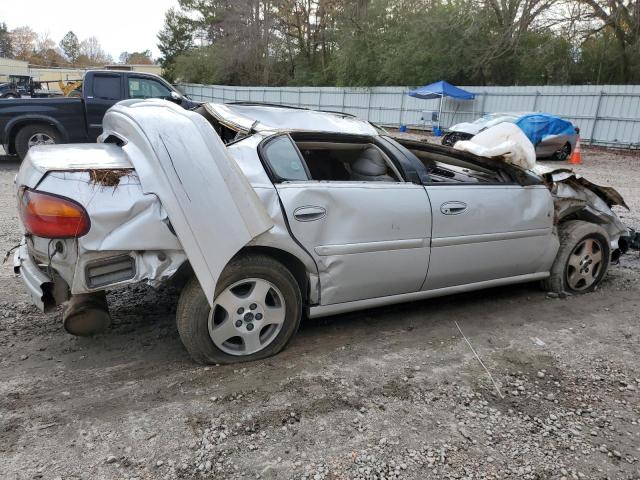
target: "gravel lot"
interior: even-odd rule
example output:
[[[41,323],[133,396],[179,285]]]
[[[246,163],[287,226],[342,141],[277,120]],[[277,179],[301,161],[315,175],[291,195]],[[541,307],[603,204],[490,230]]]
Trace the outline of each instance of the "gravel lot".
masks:
[[[601,289],[584,297],[552,298],[532,284],[490,290],[306,322],[290,347],[276,358],[240,366],[200,367],[191,363],[180,343],[174,323],[176,292],[135,286],[108,297],[115,325],[108,333],[92,339],[79,339],[63,333],[59,313],[42,315],[29,302],[19,279],[13,276],[10,261],[0,267],[0,478],[146,479],[163,478],[391,479],[490,478],[547,479],[640,479],[640,314],[640,258],[636,252],[612,268]],[[577,170],[593,181],[619,188],[633,211],[620,213],[630,225],[640,229],[640,157],[627,154],[587,149]],[[0,253],[20,241],[12,182],[19,165],[14,159],[0,158]],[[453,322],[458,323],[501,389],[502,399]]]

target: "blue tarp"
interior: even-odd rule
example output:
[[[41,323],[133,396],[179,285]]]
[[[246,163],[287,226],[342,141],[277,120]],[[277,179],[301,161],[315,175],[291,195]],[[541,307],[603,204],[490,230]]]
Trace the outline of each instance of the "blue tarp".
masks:
[[[422,99],[427,99],[440,98],[447,96],[459,99],[470,100],[475,98],[474,94],[452,85],[445,81],[439,81],[428,85],[424,86],[410,92],[407,94],[410,96]]]
[[[570,122],[553,115],[541,113],[534,113],[525,115],[516,120],[515,123],[526,135],[535,147],[548,136],[553,135],[570,135],[576,133],[574,125]]]

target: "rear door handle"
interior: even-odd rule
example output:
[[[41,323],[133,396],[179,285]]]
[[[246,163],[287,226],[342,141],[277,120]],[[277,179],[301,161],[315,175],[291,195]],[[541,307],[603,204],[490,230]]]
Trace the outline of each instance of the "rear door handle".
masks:
[[[445,215],[455,215],[463,213],[467,210],[467,204],[463,202],[457,201],[450,201],[442,204],[439,210]]]
[[[326,215],[326,209],[322,207],[316,206],[304,206],[296,209],[293,214],[295,219],[302,222],[306,222],[311,221],[318,220],[322,218]]]

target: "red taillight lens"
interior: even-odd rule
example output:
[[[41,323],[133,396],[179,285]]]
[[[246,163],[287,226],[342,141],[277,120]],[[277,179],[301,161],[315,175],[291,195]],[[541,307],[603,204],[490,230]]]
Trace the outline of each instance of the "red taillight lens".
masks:
[[[21,190],[21,196],[19,200],[19,209],[21,218],[27,232],[39,237],[52,238],[73,238],[83,236],[89,231],[90,223],[87,213],[83,207],[72,200],[54,195],[26,189]]]

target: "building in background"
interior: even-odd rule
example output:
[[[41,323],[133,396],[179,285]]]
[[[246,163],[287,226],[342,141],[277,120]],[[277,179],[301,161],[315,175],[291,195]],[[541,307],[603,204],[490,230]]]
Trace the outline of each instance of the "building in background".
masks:
[[[83,79],[84,72],[88,69],[83,68],[67,67],[47,67],[32,65],[25,61],[18,60],[0,57],[0,83],[8,81],[9,75],[30,75],[35,81],[46,82],[71,82]],[[112,64],[110,65],[91,67],[89,68],[113,70],[124,70],[162,75],[162,66],[155,64]],[[55,91],[60,89],[56,83],[49,83],[49,89]]]
[[[162,69],[161,65],[155,64],[115,64],[111,65],[107,65],[103,68],[110,70],[123,70],[146,73],[155,74],[160,76],[162,73]]]
[[[0,76],[5,77],[11,75],[30,75],[28,62],[24,61],[0,57]]]

